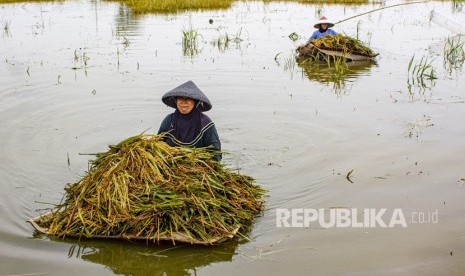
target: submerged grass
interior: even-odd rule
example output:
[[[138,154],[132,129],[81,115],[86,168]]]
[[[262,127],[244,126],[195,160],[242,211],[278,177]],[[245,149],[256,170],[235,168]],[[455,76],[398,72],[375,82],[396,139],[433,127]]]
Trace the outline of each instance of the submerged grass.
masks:
[[[162,141],[162,136],[141,134],[125,140],[116,145],[110,146],[107,152],[97,154],[88,173],[76,183],[67,185],[65,189],[66,193],[63,199],[51,216],[45,216],[38,224],[48,229],[48,234],[55,237],[92,237],[96,236],[143,237],[157,241],[160,236],[171,237],[175,242],[175,237],[179,234],[208,243],[211,238],[228,235],[239,226],[243,229],[252,224],[254,217],[262,211],[264,190],[253,183],[253,178],[233,172],[220,163],[212,160],[213,152],[203,148],[171,147]]]

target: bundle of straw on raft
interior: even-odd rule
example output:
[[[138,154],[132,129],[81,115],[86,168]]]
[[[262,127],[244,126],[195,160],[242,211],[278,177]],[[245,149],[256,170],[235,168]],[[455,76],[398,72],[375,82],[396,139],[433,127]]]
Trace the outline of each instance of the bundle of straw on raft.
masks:
[[[362,55],[372,57],[374,57],[378,55],[368,47],[363,44],[360,40],[339,34],[338,34],[334,36],[325,36],[321,38],[310,41],[312,42],[310,43],[321,49],[339,51],[347,53]]]
[[[174,242],[180,234],[193,240],[209,243],[214,237],[226,236],[236,232],[238,227],[245,228],[253,222],[254,217],[262,211],[264,190],[253,183],[253,178],[233,172],[220,163],[212,160],[213,152],[204,148],[171,147],[166,144],[159,135],[146,135],[142,134],[127,139],[114,146],[104,153],[97,154],[88,173],[76,183],[67,185],[64,199],[50,215],[41,217],[37,223],[46,230],[50,236],[61,237],[85,237],[89,238],[97,236],[144,237],[158,241],[160,237],[170,237]]]

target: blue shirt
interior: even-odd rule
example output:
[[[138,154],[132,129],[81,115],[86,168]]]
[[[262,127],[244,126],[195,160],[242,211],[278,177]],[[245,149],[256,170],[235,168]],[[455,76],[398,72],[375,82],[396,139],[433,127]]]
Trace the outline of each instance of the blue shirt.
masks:
[[[331,29],[327,29],[325,32],[321,32],[318,30],[314,31],[310,38],[308,39],[307,43],[314,39],[317,39],[323,37],[327,35],[335,35],[338,33]]]

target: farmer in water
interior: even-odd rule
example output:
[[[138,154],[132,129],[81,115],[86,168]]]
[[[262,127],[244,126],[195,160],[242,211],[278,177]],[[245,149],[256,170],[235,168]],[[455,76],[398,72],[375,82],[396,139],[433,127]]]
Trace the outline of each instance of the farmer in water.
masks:
[[[319,29],[313,32],[313,33],[307,42],[307,43],[315,39],[317,39],[323,37],[327,35],[335,35],[338,33],[329,28],[334,27],[334,23],[333,23],[324,16],[322,16],[319,20],[319,21],[315,23],[314,28]]]
[[[209,110],[213,107],[206,96],[192,81],[188,81],[164,94],[162,98],[163,103],[171,107],[176,109],[174,113],[167,115],[161,124],[158,134],[165,133],[165,142],[171,146],[206,147],[210,147],[216,151],[221,151],[221,145],[217,131],[213,122],[207,115],[202,113]],[[220,153],[213,156],[213,160],[220,161],[222,157]]]

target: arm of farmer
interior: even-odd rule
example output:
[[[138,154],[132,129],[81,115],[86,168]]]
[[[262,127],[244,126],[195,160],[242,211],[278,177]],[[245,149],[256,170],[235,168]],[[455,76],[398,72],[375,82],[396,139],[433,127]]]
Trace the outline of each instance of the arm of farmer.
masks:
[[[168,114],[164,119],[161,124],[157,134],[159,135],[165,133],[169,132],[171,128],[171,126],[172,118],[173,114]],[[163,139],[163,141],[169,144],[169,140],[167,136],[166,135]]]
[[[215,126],[214,125],[206,131],[204,135],[205,142],[203,143],[207,146],[211,146],[212,147],[214,151],[221,151],[221,143]],[[221,161],[222,157],[222,153],[219,153],[214,155],[212,159],[216,161]]]
[[[163,132],[168,132],[170,129],[172,114],[168,114],[170,115],[166,116],[162,122],[158,131],[158,134],[165,133]]]
[[[307,41],[308,44],[311,40],[312,40],[317,38],[318,36],[318,30],[316,30],[316,32],[315,30]]]
[[[333,36],[337,35],[337,32],[331,29],[328,29],[328,31],[330,35],[335,35]]]

